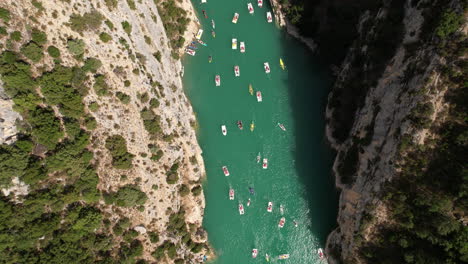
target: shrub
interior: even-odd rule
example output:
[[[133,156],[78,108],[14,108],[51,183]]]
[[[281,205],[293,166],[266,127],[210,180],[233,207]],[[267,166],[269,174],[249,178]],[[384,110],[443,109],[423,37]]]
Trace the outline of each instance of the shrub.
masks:
[[[68,47],[67,47],[70,53],[75,56],[79,56],[83,55],[85,47],[85,42],[84,44],[83,40],[78,39],[78,40],[73,39],[69,39],[67,43],[68,45]]]
[[[96,112],[99,108],[99,104],[96,102],[91,102],[88,106],[89,110],[93,112]]]
[[[61,129],[59,120],[55,117],[53,109],[47,108],[42,108],[38,107],[30,113],[30,117],[28,120],[32,127],[33,128],[32,133],[34,139],[39,143],[45,146],[49,149],[54,149],[59,139],[63,137],[63,133]]]
[[[85,127],[89,130],[93,130],[97,127],[97,123],[96,119],[92,116],[87,116],[85,119]]]
[[[59,58],[60,56],[60,50],[54,46],[49,46],[47,49],[47,51],[51,57],[55,58]]]
[[[43,32],[36,28],[34,28],[31,33],[32,41],[39,45],[39,46],[43,46],[46,42],[47,44],[47,35]]]
[[[161,53],[162,52],[158,51],[154,53],[153,52],[153,56],[158,60],[156,61],[161,62],[161,56],[162,58]]]
[[[1,27],[0,25],[0,35],[8,35],[8,33],[5,27]]]
[[[440,38],[444,39],[450,35],[458,30],[463,21],[463,15],[459,15],[452,11],[446,11],[442,16],[439,26],[436,29],[436,33]]]
[[[149,232],[148,235],[151,242],[151,243],[155,243],[159,242],[159,237],[157,233],[155,232]]]
[[[202,187],[199,185],[196,186],[191,189],[191,191],[194,196],[198,196],[200,195],[202,191]]]
[[[93,87],[95,91],[98,96],[105,96],[109,95],[109,87],[107,83],[106,84],[105,76],[103,75],[97,75],[95,78],[95,82],[93,86]]]
[[[9,10],[5,9],[0,7],[0,20],[1,18],[4,22],[8,22],[11,19]]]
[[[124,104],[128,104],[130,102],[131,98],[130,96],[126,94],[119,91],[116,93],[116,97]]]
[[[151,39],[149,36],[145,35],[144,37],[146,44],[151,45],[152,40]]]
[[[125,80],[124,82],[124,86],[127,87],[128,87],[132,84],[131,83],[129,80]]]
[[[116,6],[117,8],[118,2],[120,0],[104,0],[107,7],[111,10],[115,8]]]
[[[112,22],[108,20],[104,21],[104,22],[108,27],[110,30],[114,30],[114,26]]]
[[[10,34],[10,38],[14,41],[20,41],[22,38],[21,32],[17,31],[15,31]]]
[[[124,21],[121,23],[122,27],[126,33],[130,35],[132,30],[132,28],[131,24],[127,21]]]
[[[159,100],[155,99],[157,98],[153,98],[151,99],[149,105],[150,103],[151,108],[155,108],[159,107],[160,103]]]
[[[37,62],[41,60],[43,56],[42,48],[37,45],[37,44],[33,42],[29,42],[29,43],[22,47],[21,49],[21,53],[26,57],[32,61],[35,62]]]
[[[136,6],[134,0],[127,0],[127,3],[130,9],[132,10],[136,10]]]
[[[98,59],[92,58],[88,58],[85,62],[83,67],[82,68],[83,71],[88,72],[96,73],[96,72],[102,65],[101,61]]]
[[[78,32],[89,31],[93,31],[99,29],[103,19],[103,15],[99,12],[95,10],[91,11],[82,15],[74,14],[70,16],[69,25],[71,29]]]
[[[189,194],[190,192],[189,187],[188,189],[187,185],[183,184],[181,184],[179,188],[179,192],[180,196],[184,197],[185,196]]]
[[[115,192],[107,194],[105,195],[111,197],[107,199],[106,203],[114,203],[118,206],[127,207],[131,207],[139,205],[143,205],[146,202],[147,198],[146,194],[139,189],[139,187],[132,185],[126,185],[122,187],[116,192]]]
[[[109,33],[103,32],[99,35],[100,40],[104,42],[105,43],[110,42],[108,41],[112,40],[112,37],[108,34]]]
[[[127,152],[126,140],[121,136],[119,135],[115,135],[108,137],[106,141],[106,148],[109,150],[112,157],[112,164],[115,168],[120,169],[130,169],[132,166],[132,160],[134,156],[134,155]]]

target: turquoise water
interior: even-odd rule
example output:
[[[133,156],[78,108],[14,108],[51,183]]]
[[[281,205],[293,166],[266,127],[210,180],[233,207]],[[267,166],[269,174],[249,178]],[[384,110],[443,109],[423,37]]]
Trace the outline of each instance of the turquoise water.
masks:
[[[324,108],[329,84],[325,69],[320,66],[313,55],[302,45],[277,28],[274,23],[266,23],[266,12],[272,10],[267,2],[261,9],[254,3],[255,14],[249,15],[246,1],[209,1],[205,4],[194,3],[204,30],[202,39],[208,46],[198,45],[196,57],[186,56],[184,60],[185,69],[184,84],[197,116],[199,124],[198,136],[206,166],[207,178],[204,187],[207,205],[205,212],[204,224],[217,257],[214,263],[266,263],[264,254],[270,254],[272,263],[320,263],[316,253],[318,248],[324,247],[327,234],[336,226],[337,194],[334,188],[334,181],[330,175],[331,155],[324,140]],[[249,84],[262,92],[263,102],[259,103],[248,91]],[[256,163],[256,156],[260,151],[262,158],[269,158],[269,169],[262,169],[261,163]],[[216,22],[216,39],[210,35],[211,18]],[[238,38],[238,50],[231,50],[231,38]],[[236,193],[234,202],[228,199],[229,188],[233,188]],[[271,74],[264,73],[263,62],[270,62]],[[246,41],[246,53],[240,53],[239,48],[240,41]],[[214,80],[216,74],[221,75],[221,86],[216,88]],[[287,220],[283,229],[278,228],[278,223],[283,215]],[[238,24],[231,23],[234,12],[240,13]],[[258,257],[254,260],[250,254],[253,248],[259,249]],[[268,213],[266,209],[269,201],[274,203],[273,213]],[[239,216],[238,203],[244,204],[245,214]],[[279,254],[290,254],[289,260],[277,260]],[[237,64],[240,68],[240,77],[235,77],[233,68]],[[283,71],[279,65],[279,58],[283,58],[287,68]],[[228,165],[230,176],[225,177],[221,168]],[[236,124],[237,120],[243,120],[244,130],[239,130]],[[221,125],[227,125],[227,137],[221,134]],[[277,126],[278,122],[283,123],[288,131],[283,131]],[[255,121],[255,130],[251,132],[248,125]],[[202,10],[206,10],[209,19],[203,18]],[[284,207],[284,215],[278,210],[281,203]],[[249,193],[249,187],[254,187],[255,195]],[[208,64],[208,56],[213,56],[213,62]],[[246,204],[250,197],[251,203],[249,208]],[[292,221],[299,223],[296,228]]]

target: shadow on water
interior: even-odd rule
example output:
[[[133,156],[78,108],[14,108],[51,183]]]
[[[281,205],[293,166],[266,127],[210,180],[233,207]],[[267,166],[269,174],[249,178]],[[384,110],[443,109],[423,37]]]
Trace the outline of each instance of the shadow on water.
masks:
[[[294,155],[297,173],[305,189],[303,194],[307,202],[311,221],[310,226],[312,233],[316,234],[323,248],[327,235],[337,226],[336,221],[338,205],[338,191],[335,187],[334,177],[330,174],[334,154],[328,145],[325,136],[325,109],[327,96],[332,82],[331,77],[326,68],[320,65],[317,58],[305,46],[290,36],[285,36],[283,46],[288,48],[284,50],[283,55],[288,68],[288,78],[287,82],[290,90],[289,94],[293,117],[295,121],[296,147]],[[297,50],[302,48],[302,52]]]

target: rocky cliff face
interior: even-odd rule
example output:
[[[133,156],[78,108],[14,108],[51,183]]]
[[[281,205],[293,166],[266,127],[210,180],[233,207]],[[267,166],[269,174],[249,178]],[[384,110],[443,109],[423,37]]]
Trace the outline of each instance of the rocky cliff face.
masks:
[[[434,43],[435,17],[440,16],[440,8],[449,6],[462,13],[461,4],[457,1],[433,1],[395,1],[386,1],[376,10],[362,10],[357,27],[357,37],[352,44],[340,69],[330,95],[326,113],[327,119],[326,134],[337,154],[333,167],[336,178],[336,185],[341,190],[338,221],[338,228],[329,235],[327,243],[327,251],[330,263],[364,263],[357,251],[363,241],[370,241],[379,224],[391,225],[391,219],[387,219],[388,209],[381,200],[383,184],[392,180],[399,172],[400,144],[404,137],[418,144],[424,144],[430,130],[414,125],[410,117],[419,103],[424,102],[432,105],[434,110],[428,118],[433,122],[440,122],[447,108],[443,98],[449,87],[440,79],[441,69],[447,62]],[[370,214],[374,217],[371,224],[367,221]]]

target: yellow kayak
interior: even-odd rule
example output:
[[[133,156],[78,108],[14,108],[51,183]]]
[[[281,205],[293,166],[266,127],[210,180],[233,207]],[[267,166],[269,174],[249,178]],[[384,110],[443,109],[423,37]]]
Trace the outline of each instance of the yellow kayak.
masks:
[[[253,133],[255,126],[254,121],[252,121],[252,123],[250,125],[250,129]]]
[[[249,92],[252,96],[254,93],[254,92],[253,88],[251,84],[249,84]]]
[[[280,61],[280,65],[283,70],[285,70],[285,66],[284,63],[280,57],[279,63]]]

